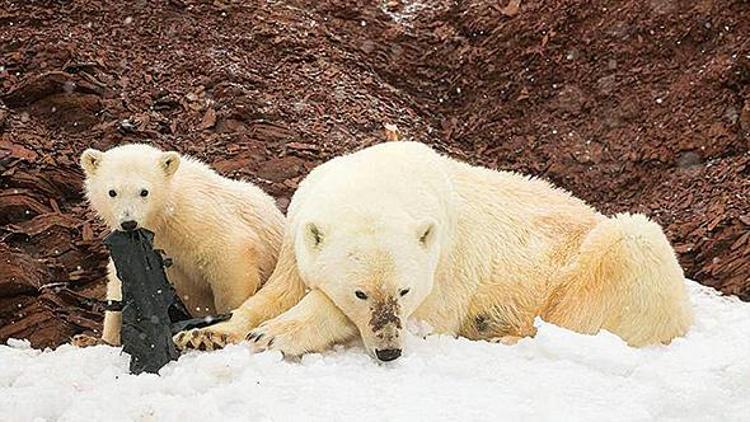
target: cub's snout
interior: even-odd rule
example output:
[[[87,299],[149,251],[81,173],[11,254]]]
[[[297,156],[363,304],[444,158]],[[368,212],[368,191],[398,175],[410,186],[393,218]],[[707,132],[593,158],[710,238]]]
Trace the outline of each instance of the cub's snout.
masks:
[[[137,222],[132,220],[127,220],[129,221],[124,221],[120,224],[123,231],[131,231],[135,230],[138,226]]]

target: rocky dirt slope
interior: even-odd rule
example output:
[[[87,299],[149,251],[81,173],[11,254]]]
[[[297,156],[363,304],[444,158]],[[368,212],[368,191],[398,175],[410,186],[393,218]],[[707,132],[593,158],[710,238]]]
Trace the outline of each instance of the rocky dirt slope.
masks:
[[[225,175],[253,180],[276,197],[282,209],[299,181],[313,166],[336,155],[394,138],[422,140],[457,158],[495,168],[516,170],[550,179],[610,214],[627,210],[645,212],[665,226],[689,277],[747,300],[750,296],[750,7],[747,0],[615,0],[582,2],[573,0],[373,1],[268,1],[254,2],[170,0],[121,2],[105,1],[0,1],[0,342],[9,337],[27,337],[37,346],[56,346],[75,333],[99,329],[103,283],[106,254],[99,242],[104,232],[83,203],[77,157],[88,146],[105,149],[123,142],[149,142],[206,159]]]

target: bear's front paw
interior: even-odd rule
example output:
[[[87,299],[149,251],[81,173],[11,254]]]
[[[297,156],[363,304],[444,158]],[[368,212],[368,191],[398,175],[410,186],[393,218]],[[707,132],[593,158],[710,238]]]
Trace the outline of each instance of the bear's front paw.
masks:
[[[252,351],[256,353],[268,350],[274,351],[280,351],[286,357],[298,357],[308,352],[315,352],[305,346],[304,324],[300,321],[279,319],[265,322],[248,334],[246,338],[250,345]]]
[[[99,345],[111,345],[100,338],[95,337],[85,334],[79,334],[71,337],[71,344],[76,347],[82,348],[94,346]]]
[[[227,345],[239,343],[242,339],[242,334],[222,324],[217,325],[204,328],[195,329],[179,332],[173,338],[174,343],[179,350],[198,350],[207,351],[221,349]]]

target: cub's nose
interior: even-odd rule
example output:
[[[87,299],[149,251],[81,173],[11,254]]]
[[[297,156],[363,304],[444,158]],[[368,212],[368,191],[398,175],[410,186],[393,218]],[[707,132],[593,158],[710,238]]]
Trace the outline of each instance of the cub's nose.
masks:
[[[376,355],[379,360],[385,362],[394,360],[401,356],[401,349],[385,349],[381,350],[376,350]]]
[[[130,220],[121,223],[121,228],[126,231],[131,231],[137,228],[137,222]]]

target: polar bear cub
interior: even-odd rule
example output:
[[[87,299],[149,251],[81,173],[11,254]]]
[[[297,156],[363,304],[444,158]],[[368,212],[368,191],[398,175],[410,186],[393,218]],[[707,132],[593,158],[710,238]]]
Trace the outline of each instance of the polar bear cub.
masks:
[[[265,287],[236,310],[230,320],[214,326],[177,334],[175,340],[181,348],[210,348],[247,338],[256,350],[273,349],[292,355],[321,351],[336,343],[360,337],[369,353],[383,362],[398,358],[402,352],[406,318],[423,321],[439,333],[507,343],[536,334],[533,322],[538,315],[550,322],[585,334],[607,329],[634,346],[669,342],[687,331],[693,318],[682,272],[671,246],[659,226],[641,215],[623,214],[607,218],[568,193],[538,179],[468,165],[443,156],[419,143],[397,142],[378,145],[319,165],[300,185],[290,204],[285,235],[277,267]]]
[[[190,311],[196,316],[227,312],[237,307],[258,290],[274,269],[283,234],[285,220],[272,198],[254,185],[222,177],[208,166],[194,159],[141,144],[118,146],[105,152],[89,149],[82,154],[80,163],[85,173],[85,191],[91,206],[110,229],[131,230],[142,227],[155,233],[155,247],[163,250],[174,262],[166,271],[168,278]],[[120,312],[106,311],[101,342],[119,345],[121,317]],[[106,299],[114,301],[121,300],[120,284],[110,259]],[[100,341],[82,334],[73,338],[75,344],[83,347]]]

